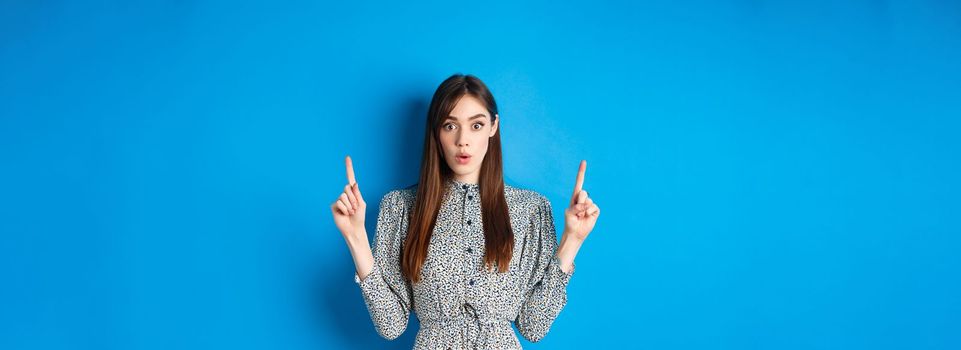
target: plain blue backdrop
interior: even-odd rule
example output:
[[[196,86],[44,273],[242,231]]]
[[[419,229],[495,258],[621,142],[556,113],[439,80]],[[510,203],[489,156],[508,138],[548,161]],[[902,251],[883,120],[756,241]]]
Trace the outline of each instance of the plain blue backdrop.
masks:
[[[352,261],[328,209],[344,185],[343,156],[351,154],[366,197],[374,204],[389,190],[415,184],[427,105],[435,87],[452,72],[473,73],[488,83],[501,107],[505,173],[508,183],[538,191],[552,200],[558,225],[581,158],[589,161],[585,185],[604,212],[580,253],[567,304],[544,341],[523,344],[531,349],[635,348],[660,349],[961,349],[961,140],[961,4],[956,1],[810,1],[449,3],[220,1],[96,1],[78,2],[5,0],[0,10],[0,349],[245,349],[410,348],[417,324],[392,343],[377,337],[354,281]]]

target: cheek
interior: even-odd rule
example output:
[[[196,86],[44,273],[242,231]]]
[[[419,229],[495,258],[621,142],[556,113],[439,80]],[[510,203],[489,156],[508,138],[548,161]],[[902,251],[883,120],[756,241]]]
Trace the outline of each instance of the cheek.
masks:
[[[488,147],[490,138],[485,134],[483,135],[479,135],[477,139],[475,140],[475,144],[477,144],[477,148],[480,153],[485,154],[486,154]]]
[[[453,139],[449,136],[441,133],[439,138],[441,145],[441,149],[444,155],[448,155],[452,152],[456,153],[457,149],[456,145],[454,145]]]

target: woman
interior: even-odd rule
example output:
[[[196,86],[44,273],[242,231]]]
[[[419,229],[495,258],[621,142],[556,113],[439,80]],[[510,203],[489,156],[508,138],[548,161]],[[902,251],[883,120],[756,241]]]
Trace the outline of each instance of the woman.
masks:
[[[376,229],[375,248],[372,253],[364,226],[366,204],[355,180],[350,156],[346,158],[348,184],[331,208],[336,225],[347,242],[356,267],[355,281],[359,284],[372,320],[379,334],[393,340],[405,331],[411,310],[417,313],[421,326],[416,338],[414,349],[434,349],[441,348],[520,349],[520,344],[509,323],[514,323],[524,337],[535,343],[543,338],[566,302],[566,287],[574,269],[573,260],[579,248],[596,223],[600,210],[582,189],[586,161],[581,162],[571,200],[565,212],[565,229],[558,247],[550,202],[538,193],[505,185],[503,179],[498,115],[494,98],[483,82],[471,75],[452,75],[438,87],[430,104],[418,185],[387,193],[381,201]]]

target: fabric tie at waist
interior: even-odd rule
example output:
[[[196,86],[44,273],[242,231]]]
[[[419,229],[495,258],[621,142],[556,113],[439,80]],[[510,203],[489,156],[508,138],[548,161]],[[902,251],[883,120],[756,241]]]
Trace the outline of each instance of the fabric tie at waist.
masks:
[[[476,309],[470,303],[464,303],[457,309],[458,313],[451,318],[429,319],[421,321],[422,326],[429,328],[440,326],[441,329],[452,330],[459,330],[465,347],[474,348],[476,349],[479,345],[481,330],[492,326],[503,325],[509,327],[510,321],[504,319],[500,319],[488,317],[481,318]]]

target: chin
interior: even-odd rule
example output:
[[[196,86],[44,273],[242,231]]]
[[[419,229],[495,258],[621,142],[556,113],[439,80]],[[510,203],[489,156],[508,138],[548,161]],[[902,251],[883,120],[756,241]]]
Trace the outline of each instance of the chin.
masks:
[[[464,176],[472,173],[475,169],[470,168],[466,165],[460,165],[458,164],[451,167],[452,171],[455,175],[462,176]]]

